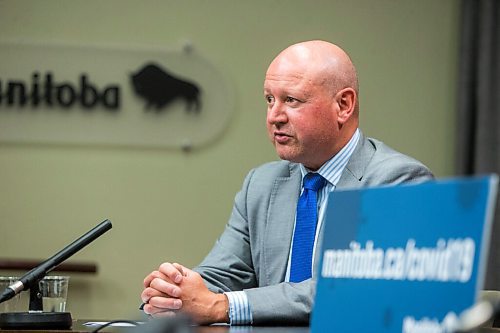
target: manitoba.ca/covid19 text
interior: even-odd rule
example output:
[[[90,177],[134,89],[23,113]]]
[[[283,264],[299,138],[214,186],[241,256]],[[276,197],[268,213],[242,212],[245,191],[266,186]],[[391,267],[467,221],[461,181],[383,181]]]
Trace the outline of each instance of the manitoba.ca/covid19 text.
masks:
[[[386,249],[376,248],[373,241],[367,241],[364,248],[356,241],[351,242],[348,249],[331,249],[325,250],[324,254],[321,275],[326,278],[382,279],[389,280],[457,282],[466,283],[470,279],[474,265],[475,243],[472,238],[456,239],[438,239],[434,247],[417,247],[415,239],[408,239],[405,248],[397,247],[391,247]]]

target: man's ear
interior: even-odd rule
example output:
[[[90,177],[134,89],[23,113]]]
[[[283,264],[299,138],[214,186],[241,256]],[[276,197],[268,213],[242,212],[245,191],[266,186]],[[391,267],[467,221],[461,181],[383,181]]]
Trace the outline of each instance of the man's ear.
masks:
[[[357,100],[357,96],[355,90],[351,88],[344,88],[337,93],[336,98],[339,107],[338,112],[337,119],[340,124],[344,124],[351,118],[355,111]]]

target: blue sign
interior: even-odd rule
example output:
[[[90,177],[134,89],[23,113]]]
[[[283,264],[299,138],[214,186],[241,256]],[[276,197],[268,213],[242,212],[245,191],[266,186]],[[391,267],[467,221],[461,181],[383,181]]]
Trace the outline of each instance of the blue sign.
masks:
[[[311,329],[312,333],[327,332],[389,332],[394,333],[447,332],[456,325],[460,313],[474,304],[479,291],[483,286],[488,246],[498,183],[498,176],[433,181],[421,184],[333,192],[330,196],[326,213],[315,303],[312,318]]]

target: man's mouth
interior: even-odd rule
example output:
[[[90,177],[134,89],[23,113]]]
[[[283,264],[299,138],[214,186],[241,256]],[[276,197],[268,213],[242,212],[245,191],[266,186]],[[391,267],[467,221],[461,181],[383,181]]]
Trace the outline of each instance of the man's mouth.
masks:
[[[274,138],[276,142],[280,144],[284,144],[286,143],[291,139],[291,135],[288,134],[283,132],[274,132]]]

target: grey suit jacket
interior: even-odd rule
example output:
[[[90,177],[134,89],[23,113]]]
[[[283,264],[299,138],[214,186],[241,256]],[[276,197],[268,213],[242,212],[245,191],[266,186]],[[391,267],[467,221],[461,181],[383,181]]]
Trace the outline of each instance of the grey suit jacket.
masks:
[[[196,269],[202,276],[210,290],[217,292],[245,290],[250,303],[254,324],[308,324],[315,291],[315,276],[311,279],[298,283],[283,282],[285,275],[294,225],[296,207],[301,188],[301,172],[298,164],[285,161],[266,163],[251,171],[247,176],[241,190],[236,196],[231,216],[225,230],[203,262]],[[394,151],[381,142],[361,135],[359,142],[340,178],[337,189],[354,188],[432,179],[432,173],[422,164],[414,159]]]

